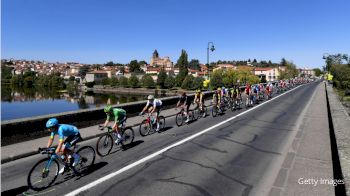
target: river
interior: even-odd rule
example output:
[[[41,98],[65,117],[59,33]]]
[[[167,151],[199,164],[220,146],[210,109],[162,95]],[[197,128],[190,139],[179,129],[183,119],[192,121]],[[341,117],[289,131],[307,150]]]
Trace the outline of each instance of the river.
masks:
[[[1,85],[1,121],[29,117],[44,115],[90,108],[101,108],[108,103],[113,104],[118,104],[143,100],[145,100],[147,96],[145,95],[127,94],[117,94],[111,93],[107,94],[87,93],[75,90],[70,92],[61,92],[57,89],[41,88],[37,87],[29,88],[17,87],[9,85]]]

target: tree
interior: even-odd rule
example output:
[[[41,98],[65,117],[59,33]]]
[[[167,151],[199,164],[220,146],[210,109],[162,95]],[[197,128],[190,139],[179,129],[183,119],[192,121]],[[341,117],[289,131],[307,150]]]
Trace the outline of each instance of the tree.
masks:
[[[172,76],[168,76],[166,79],[164,84],[166,88],[167,87],[168,89],[172,89],[175,85],[175,78]]]
[[[95,84],[94,80],[93,82],[86,82],[85,85],[86,86],[89,88],[92,88]]]
[[[119,85],[122,87],[128,87],[128,79],[125,77],[123,76],[119,78]]]
[[[146,64],[147,64],[147,62],[143,60],[141,61],[139,61],[139,65],[142,66]]]
[[[182,89],[186,89],[188,90],[193,89],[194,85],[194,77],[190,74],[191,75],[187,75],[183,81],[183,82],[181,86]]]
[[[85,78],[87,72],[89,72],[90,67],[87,65],[83,65],[79,70],[78,75],[83,78]]]
[[[223,70],[221,69],[217,69],[219,70],[216,70],[212,73],[210,81],[210,87],[213,89],[215,89],[219,87],[223,86]]]
[[[199,65],[199,60],[195,59],[192,59],[189,63],[189,68],[191,69],[200,70],[200,65],[199,67],[200,63]]]
[[[257,60],[255,59],[253,59],[253,63],[257,63]]]
[[[137,60],[132,60],[129,64],[130,72],[140,72],[141,71],[139,63],[138,64]]]
[[[102,85],[110,85],[110,79],[108,78],[103,78],[102,81]]]
[[[181,87],[183,82],[185,78],[188,74],[188,56],[185,50],[182,50],[179,58],[176,65],[179,67],[179,73],[176,77],[176,85],[179,87]]]
[[[69,81],[74,82],[75,81],[75,77],[74,76],[70,76],[69,79]]]
[[[110,81],[110,85],[114,87],[118,85],[118,79],[116,77],[112,77]]]
[[[161,88],[164,88],[165,86],[165,81],[167,77],[167,75],[164,69],[161,69],[159,73],[158,72],[157,84],[160,85]]]
[[[110,61],[106,63],[105,66],[114,66],[114,65],[113,61]]]
[[[286,59],[284,58],[282,58],[280,64],[280,65],[284,67],[285,66],[287,66],[287,62],[288,63]]]
[[[312,69],[314,70],[315,74],[315,76],[319,77],[322,73],[321,69],[317,68]]]
[[[193,85],[193,89],[202,89],[203,87],[204,78],[200,77],[195,77],[194,80]]]
[[[129,79],[129,85],[133,88],[141,87],[139,85],[139,80],[135,74],[132,74],[130,78]]]
[[[142,84],[143,87],[148,88],[155,88],[155,83],[151,75],[147,74],[145,74],[142,78],[141,80]]]

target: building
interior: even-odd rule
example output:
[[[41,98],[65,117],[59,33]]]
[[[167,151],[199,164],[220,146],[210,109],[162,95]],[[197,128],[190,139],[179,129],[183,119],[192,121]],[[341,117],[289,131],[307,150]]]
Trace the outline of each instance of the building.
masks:
[[[299,69],[299,74],[302,75],[310,77],[314,77],[315,75],[315,71],[313,69],[303,68],[304,69]]]
[[[160,58],[158,53],[156,49],[153,54],[151,59],[150,66],[155,67],[161,67],[165,69],[165,68],[169,68],[173,67],[173,63],[170,59],[169,57]]]
[[[268,67],[266,68],[254,68],[252,72],[253,72],[253,74],[259,77],[260,78],[261,78],[265,77],[266,81],[274,81],[278,80],[278,78],[280,74],[279,69],[277,68]]]
[[[105,78],[109,78],[111,77],[111,73],[109,77],[109,73],[106,71],[91,71],[93,72],[88,72],[85,77],[86,82],[99,82],[103,80]]]

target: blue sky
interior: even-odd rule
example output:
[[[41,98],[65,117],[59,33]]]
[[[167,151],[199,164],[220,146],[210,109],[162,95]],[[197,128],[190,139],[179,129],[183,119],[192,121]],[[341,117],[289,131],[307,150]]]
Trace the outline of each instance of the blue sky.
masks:
[[[209,41],[213,41],[216,49],[210,56],[210,61],[223,60],[245,60],[250,59],[279,61],[283,57],[292,61],[300,67],[320,67],[325,64],[322,59],[322,53],[345,53],[350,54],[350,0],[344,0],[209,0],[80,0],[2,0],[1,11],[1,52],[2,58],[9,58],[35,60],[45,60],[51,62],[75,61],[85,63],[104,63],[111,60],[115,62],[126,63],[133,59],[149,61],[154,49],[158,50],[160,56],[169,56],[175,63],[178,58],[182,48],[188,52],[189,59],[199,59],[201,63],[206,63],[206,48]]]

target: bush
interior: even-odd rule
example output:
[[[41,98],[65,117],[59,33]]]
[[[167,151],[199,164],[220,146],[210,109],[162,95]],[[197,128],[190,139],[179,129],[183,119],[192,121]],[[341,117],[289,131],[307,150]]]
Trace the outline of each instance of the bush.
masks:
[[[204,78],[200,77],[196,77],[195,79],[194,77],[193,89],[202,89],[203,87]]]
[[[132,74],[128,81],[129,81],[129,83],[130,87],[135,88],[136,88],[140,87],[139,82],[139,80],[136,75]]]
[[[110,85],[110,79],[108,78],[103,78],[102,81],[102,85]]]
[[[128,87],[128,79],[126,77],[122,76],[121,78],[120,76],[119,82],[119,86],[124,87]]]
[[[181,88],[189,90],[194,88],[194,77],[191,75],[187,75],[183,81],[181,87]]]
[[[170,76],[168,77],[167,77],[164,83],[164,86],[169,89],[172,89],[175,85],[175,78],[171,76]]]
[[[145,74],[142,78],[141,80],[142,84],[143,87],[148,88],[155,88],[156,85],[151,75]]]
[[[86,82],[85,85],[86,86],[89,88],[92,88],[95,84],[94,80],[93,82]]]
[[[118,85],[118,79],[116,77],[112,77],[110,80],[110,85],[114,87]]]

